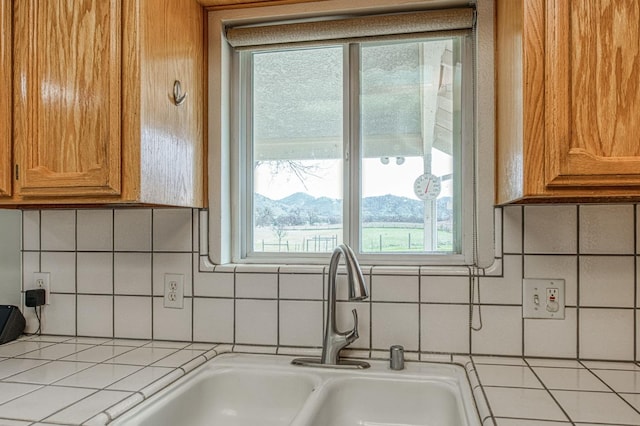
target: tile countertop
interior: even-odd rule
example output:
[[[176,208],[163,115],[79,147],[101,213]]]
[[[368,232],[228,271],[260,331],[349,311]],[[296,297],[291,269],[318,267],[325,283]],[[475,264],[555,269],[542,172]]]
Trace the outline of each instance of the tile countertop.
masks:
[[[0,346],[0,426],[35,425],[102,425],[160,390],[218,354],[234,349],[230,345],[92,338],[75,338],[59,336],[32,336]],[[483,426],[640,425],[640,365],[633,363],[600,362],[531,358],[431,355],[421,355],[421,360],[442,361],[452,360],[465,365],[474,390]],[[237,352],[276,352],[276,348],[236,347]],[[295,354],[310,354],[306,349],[285,349],[279,352]],[[409,360],[418,354],[407,354]],[[384,356],[383,352],[377,353],[373,356]]]

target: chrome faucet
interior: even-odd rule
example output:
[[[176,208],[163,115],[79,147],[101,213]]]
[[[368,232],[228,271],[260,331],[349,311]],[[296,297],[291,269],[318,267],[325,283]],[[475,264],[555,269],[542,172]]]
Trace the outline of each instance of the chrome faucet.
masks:
[[[336,280],[339,261],[342,255],[346,267],[350,301],[365,299],[369,296],[365,281],[359,264],[353,252],[347,245],[342,244],[334,249],[329,265],[327,310],[322,353],[321,358],[299,358],[292,361],[293,365],[303,365],[321,367],[356,368],[368,368],[369,364],[363,361],[349,360],[340,359],[340,351],[358,338],[358,320],[356,308],[352,310],[354,325],[352,330],[344,332],[338,331],[336,324]]]

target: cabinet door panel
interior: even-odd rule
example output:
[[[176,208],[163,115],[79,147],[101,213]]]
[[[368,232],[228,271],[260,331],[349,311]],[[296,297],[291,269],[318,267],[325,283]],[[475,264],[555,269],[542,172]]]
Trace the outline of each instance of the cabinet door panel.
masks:
[[[547,5],[547,87],[545,93],[545,116],[547,121],[546,156],[546,182],[548,186],[592,186],[596,187],[619,186],[640,186],[640,97],[640,4],[635,0],[580,0],[564,1],[548,0]]]
[[[14,0],[15,24],[14,49],[15,71],[14,89],[15,103],[15,132],[16,158],[19,168],[18,190],[23,197],[51,196],[116,195],[120,193],[120,62],[121,2],[117,0],[58,0],[52,1]]]
[[[12,160],[11,121],[11,32],[11,0],[0,0],[0,93],[3,93],[0,97],[0,197],[6,197],[11,195]]]
[[[139,16],[143,22],[163,23],[156,25],[146,25],[140,38],[139,54],[142,65],[140,75],[140,155],[142,164],[153,164],[153,167],[145,167],[141,173],[141,187],[144,194],[155,202],[173,200],[181,205],[197,205],[202,203],[203,161],[203,79],[204,59],[200,52],[204,52],[203,29],[204,16],[202,9],[196,2],[181,0],[154,0],[141,2]],[[176,102],[174,88],[175,82],[179,82],[179,93],[186,96],[182,102]]]

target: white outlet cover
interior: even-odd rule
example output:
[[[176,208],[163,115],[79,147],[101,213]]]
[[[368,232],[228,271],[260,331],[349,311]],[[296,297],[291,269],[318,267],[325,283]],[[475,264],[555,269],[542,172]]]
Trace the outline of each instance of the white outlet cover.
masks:
[[[50,273],[46,272],[38,272],[33,274],[33,281],[31,287],[24,290],[28,290],[42,288],[45,290],[45,305],[50,305]]]
[[[523,297],[522,304],[523,318],[554,319],[565,319],[565,279],[551,279],[525,278],[523,281]],[[547,310],[547,299],[548,289],[557,289],[557,299],[558,307],[556,311]]]
[[[183,309],[184,293],[184,274],[172,274],[168,273],[164,275],[164,307],[166,308]]]

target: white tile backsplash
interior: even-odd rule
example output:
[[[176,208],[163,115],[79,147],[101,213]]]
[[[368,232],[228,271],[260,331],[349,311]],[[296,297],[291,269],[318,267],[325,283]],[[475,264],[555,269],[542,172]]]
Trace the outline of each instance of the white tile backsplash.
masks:
[[[419,347],[419,305],[415,303],[408,304],[394,303],[371,303],[372,315],[371,325],[372,333],[372,349],[388,350],[391,345],[402,345],[406,351],[417,351]]]
[[[236,302],[235,312],[236,342],[242,344],[277,345],[278,335],[278,303],[274,300],[248,300],[238,299]]]
[[[468,276],[426,276],[422,275],[420,283],[420,299],[422,302],[439,303],[468,303],[470,294],[470,281]]]
[[[502,247],[504,253],[522,253],[522,232],[523,206],[508,206],[503,208],[502,209]]]
[[[361,351],[386,350],[392,344],[403,344],[408,351],[532,356],[633,361],[640,352],[640,326],[634,328],[634,308],[640,307],[635,239],[640,238],[636,205],[543,205],[509,206],[497,209],[497,264],[474,280],[474,305],[471,330],[469,314],[471,284],[465,268],[449,269],[363,265],[366,280],[371,289],[371,298],[361,302],[347,302],[344,268],[340,268],[337,285],[339,330],[353,328],[351,308],[358,309],[360,338],[351,346]],[[33,210],[23,212],[23,288],[28,288],[34,272],[51,272],[52,304],[42,308],[44,333],[131,339],[159,339],[240,344],[318,347],[322,340],[327,284],[326,265],[305,266],[269,265],[225,265],[202,271],[198,254],[199,224],[207,215],[196,209],[147,209]],[[565,320],[522,320],[522,278],[560,278],[565,279],[567,308]],[[171,309],[163,307],[164,273],[185,274],[185,308]],[[33,332],[36,319],[32,309],[24,311]],[[551,335],[555,344],[548,344]]]
[[[526,255],[524,258],[524,278],[531,278],[565,279],[565,302],[567,306],[576,306],[577,302],[578,276],[578,257],[566,255]]]
[[[77,210],[77,249],[81,251],[111,251],[113,248],[113,210],[96,210],[91,209],[87,210]]]
[[[153,295],[158,296],[164,295],[164,278],[165,274],[180,274],[184,276],[184,296],[192,296],[192,285],[193,257],[192,253],[153,253]]]
[[[595,256],[581,256],[580,261],[579,273],[580,283],[580,307],[634,307],[635,269],[635,258],[631,256],[617,256],[613,257]]]
[[[215,297],[234,297],[234,272],[210,273],[197,272],[197,262],[194,266],[194,296]],[[194,257],[196,263],[198,259]]]
[[[419,275],[407,276],[399,275],[395,276],[389,275],[376,275],[371,279],[370,296],[372,301],[384,301],[411,302],[415,303],[419,301]]]
[[[189,252],[193,251],[192,240],[192,211],[188,209],[153,209],[153,247],[154,251]]]
[[[323,296],[323,278],[322,271],[314,274],[310,273],[297,274],[291,273],[282,273],[279,275],[280,295],[280,299],[295,299],[318,300],[322,300]]]
[[[50,305],[46,305],[42,310],[42,332],[46,334],[61,335],[76,335],[76,321],[77,317],[76,312],[76,294],[50,294],[51,301]]]
[[[524,355],[536,357],[552,357],[573,358],[577,357],[577,308],[565,308],[565,320],[548,320],[524,319]]]
[[[634,205],[584,205],[579,208],[580,232],[580,253],[585,254],[633,254],[635,249],[634,244],[634,233],[628,231],[634,227]]]
[[[503,275],[496,277],[483,277],[479,278],[480,294],[480,299],[482,303],[497,304],[520,304],[522,300],[522,286],[521,284],[523,275],[522,270],[522,255],[504,255],[503,260]],[[475,302],[479,301],[476,293],[475,298]]]
[[[153,297],[153,339],[187,341],[192,340],[192,297],[184,298],[183,309],[169,308],[164,308],[164,297]]]
[[[22,250],[40,250],[40,210],[25,210],[22,214]]]
[[[236,297],[241,298],[249,298],[274,299],[278,297],[278,275],[269,273],[268,274],[252,273],[236,273],[235,277],[236,293]]]
[[[41,236],[41,250],[60,251],[76,250],[76,222],[76,210],[43,210],[41,213],[40,232]]]
[[[150,297],[128,296],[114,296],[114,337],[119,338],[129,338],[148,339],[152,337],[152,300]]]
[[[524,253],[541,253],[545,254],[550,253],[559,253],[570,254],[577,253],[577,207],[573,205],[547,205],[543,206],[524,206]]]
[[[420,327],[421,351],[432,352],[469,353],[469,305],[435,304],[421,304]]]
[[[78,293],[106,294],[113,294],[113,253],[93,253],[77,252],[77,289]]]
[[[634,352],[633,336],[634,330],[634,309],[608,309],[582,308],[579,313],[579,357],[587,359],[616,360],[633,360]]]
[[[70,252],[41,252],[40,264],[41,262],[40,272],[46,272],[50,273],[50,288],[51,292],[62,293],[76,293],[76,253]],[[33,276],[25,276],[23,279],[33,281]],[[25,287],[29,289],[34,287]]]
[[[200,298],[194,298],[193,302],[194,316],[194,340],[198,342],[207,342],[234,343],[234,299],[228,299]]]
[[[113,311],[114,301],[113,296],[97,295],[77,295],[77,317],[78,321],[77,330],[77,334],[83,336],[113,337]]]
[[[114,254],[114,293],[121,295],[146,295],[148,296],[152,294],[152,253],[114,253]]]
[[[481,317],[481,327],[479,331],[472,330],[472,348],[473,352],[481,354],[504,355],[517,356],[522,355],[522,311],[520,306],[499,306],[483,305],[479,314],[477,308],[473,315],[477,315],[478,321]]]
[[[149,209],[123,209],[114,211],[114,247],[116,251],[151,251],[152,211]]]
[[[279,313],[280,317],[279,324],[279,344],[286,346],[305,346],[318,347],[322,346],[323,334],[323,303],[320,301],[303,301],[281,300],[279,308]]]

